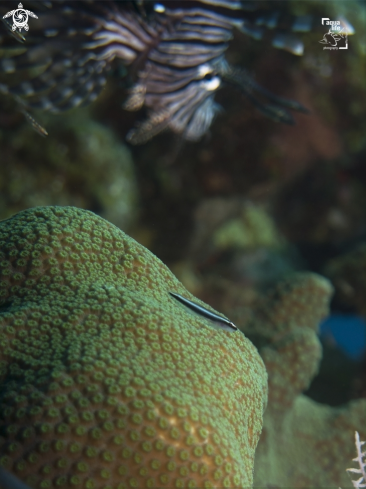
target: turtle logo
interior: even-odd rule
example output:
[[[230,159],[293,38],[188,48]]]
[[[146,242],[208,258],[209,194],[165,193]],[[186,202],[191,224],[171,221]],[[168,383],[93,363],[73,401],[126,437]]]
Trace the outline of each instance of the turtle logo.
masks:
[[[3,16],[3,19],[5,19],[11,16],[12,16],[13,20],[12,31],[14,31],[18,28],[20,33],[23,27],[25,31],[29,31],[28,21],[28,17],[30,16],[37,19],[39,18],[32,12],[24,9],[22,3],[18,3],[18,9],[13,10],[9,12]]]

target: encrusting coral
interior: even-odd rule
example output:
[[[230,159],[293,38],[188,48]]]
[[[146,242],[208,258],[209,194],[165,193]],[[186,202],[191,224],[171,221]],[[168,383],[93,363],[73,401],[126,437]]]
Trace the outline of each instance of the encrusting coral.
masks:
[[[231,333],[214,329],[210,320],[194,313],[168,294],[171,290],[199,303],[155,256],[114,226],[90,212],[69,207],[41,207],[24,211],[0,223],[0,440],[0,465],[33,488],[56,488],[117,489],[137,487],[241,487],[251,486],[255,451],[262,425],[262,417],[267,395],[267,378],[263,363],[256,349],[241,332]]]
[[[252,308],[250,317],[242,329],[258,346],[267,369],[269,386],[268,405],[265,413],[263,429],[256,453],[254,484],[259,487],[349,487],[350,483],[346,471],[354,450],[352,436],[357,428],[365,437],[366,421],[366,399],[359,399],[337,408],[317,403],[301,393],[307,389],[318,370],[322,355],[322,349],[317,334],[319,322],[327,314],[333,286],[324,277],[311,273],[295,273],[283,280],[271,291],[258,300],[256,307]]]

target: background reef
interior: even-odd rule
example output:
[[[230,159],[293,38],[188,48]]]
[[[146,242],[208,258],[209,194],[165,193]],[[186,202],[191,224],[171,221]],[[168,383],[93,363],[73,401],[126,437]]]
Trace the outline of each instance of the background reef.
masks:
[[[254,313],[276,284],[295,272],[316,272],[329,278],[334,289],[329,318],[321,330],[318,363],[298,390],[297,405],[316,401],[324,405],[324,412],[338,408],[340,426],[350,431],[357,428],[365,440],[365,426],[347,426],[347,417],[362,420],[353,403],[366,398],[365,309],[366,279],[366,116],[366,4],[359,1],[291,2],[293,14],[310,13],[321,18],[344,14],[357,32],[350,38],[348,51],[325,51],[319,42],[322,34],[315,32],[305,35],[305,54],[300,59],[238,34],[227,53],[229,61],[246,67],[262,85],[279,95],[297,100],[311,110],[308,115],[296,114],[296,126],[281,125],[263,117],[235,90],[225,87],[216,98],[223,108],[207,136],[198,143],[184,143],[169,133],[163,133],[142,147],[126,146],[124,139],[129,129],[143,115],[128,113],[121,108],[127,92],[125,76],[112,75],[102,96],[90,108],[60,116],[35,115],[37,120],[48,129],[49,137],[43,138],[34,132],[8,98],[2,96],[0,108],[0,219],[4,219],[25,208],[41,205],[72,205],[95,212],[127,232],[166,263],[192,293],[226,315],[248,334],[259,349],[269,347],[257,331],[250,331]],[[273,486],[282,479],[279,461],[271,473]],[[323,438],[336,433],[337,442],[329,445],[339,447],[344,438],[330,428]],[[264,444],[259,454],[265,462],[271,458]],[[271,338],[272,355],[279,351],[276,341]],[[316,323],[320,322],[325,314],[318,314]],[[269,432],[273,417],[266,421]],[[327,451],[329,443],[318,449]],[[334,448],[335,460],[340,449]],[[352,436],[348,447],[354,448]],[[281,7],[281,2],[273,2],[274,6]],[[287,334],[295,334],[289,326]],[[303,476],[304,486],[310,482]]]

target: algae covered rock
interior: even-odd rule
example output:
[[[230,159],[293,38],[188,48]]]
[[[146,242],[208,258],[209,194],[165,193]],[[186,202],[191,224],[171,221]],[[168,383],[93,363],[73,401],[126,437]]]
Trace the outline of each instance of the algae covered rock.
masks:
[[[49,136],[42,139],[28,124],[7,133],[0,131],[1,156],[0,193],[0,219],[6,218],[25,208],[48,205],[70,205],[92,210],[119,227],[125,229],[134,223],[138,210],[138,192],[132,157],[128,147],[120,142],[110,129],[91,119],[89,112],[84,109],[71,114],[65,114],[57,118],[39,119],[47,128]]]
[[[90,212],[70,207],[41,207],[24,211],[0,223],[0,383],[0,464],[33,488],[83,487],[88,489],[142,487],[240,487],[251,486],[255,450],[261,430],[267,385],[266,372],[256,349],[241,332],[231,333],[213,328],[210,320],[195,314],[169,295],[170,290],[197,302],[155,256],[114,226]]]
[[[354,456],[354,431],[360,431],[361,437],[365,437],[366,417],[366,399],[356,399],[338,408],[318,403],[303,394],[309,386],[318,371],[322,356],[322,348],[318,336],[318,324],[328,314],[333,288],[329,281],[323,277],[314,273],[304,272],[289,275],[264,295],[251,310],[252,316],[243,329],[249,337],[255,339],[267,370],[269,387],[268,406],[265,413],[263,429],[256,453],[254,482],[256,487],[290,487],[295,488],[324,487],[350,487],[351,483],[346,470]]]

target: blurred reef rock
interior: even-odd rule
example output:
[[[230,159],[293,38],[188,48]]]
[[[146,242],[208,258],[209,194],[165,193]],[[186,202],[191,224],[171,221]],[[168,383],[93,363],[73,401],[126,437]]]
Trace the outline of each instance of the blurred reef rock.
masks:
[[[337,299],[345,306],[350,307],[360,315],[366,317],[366,243],[362,243],[352,250],[346,253],[340,255],[327,263],[324,271],[325,275],[329,277],[335,285],[336,289]]]
[[[1,158],[0,187],[0,218],[6,218],[22,209],[42,205],[73,205],[95,211],[121,228],[128,229],[137,217],[138,203],[138,191],[132,157],[127,147],[117,139],[109,129],[101,124],[92,120],[88,111],[84,109],[56,117],[42,115],[42,122],[46,127],[49,135],[43,139],[25,122],[10,129],[1,129],[0,134]]]
[[[242,329],[257,346],[266,366],[269,378],[269,396],[264,418],[264,425],[255,458],[255,487],[350,487],[349,475],[345,472],[354,456],[353,438],[355,430],[361,430],[363,438],[366,434],[366,399],[355,400],[341,407],[332,407],[318,403],[303,394],[318,371],[322,355],[322,349],[318,336],[319,322],[329,313],[329,303],[332,293],[332,286],[326,278],[310,273],[299,273],[282,280],[272,289],[258,300]]]

